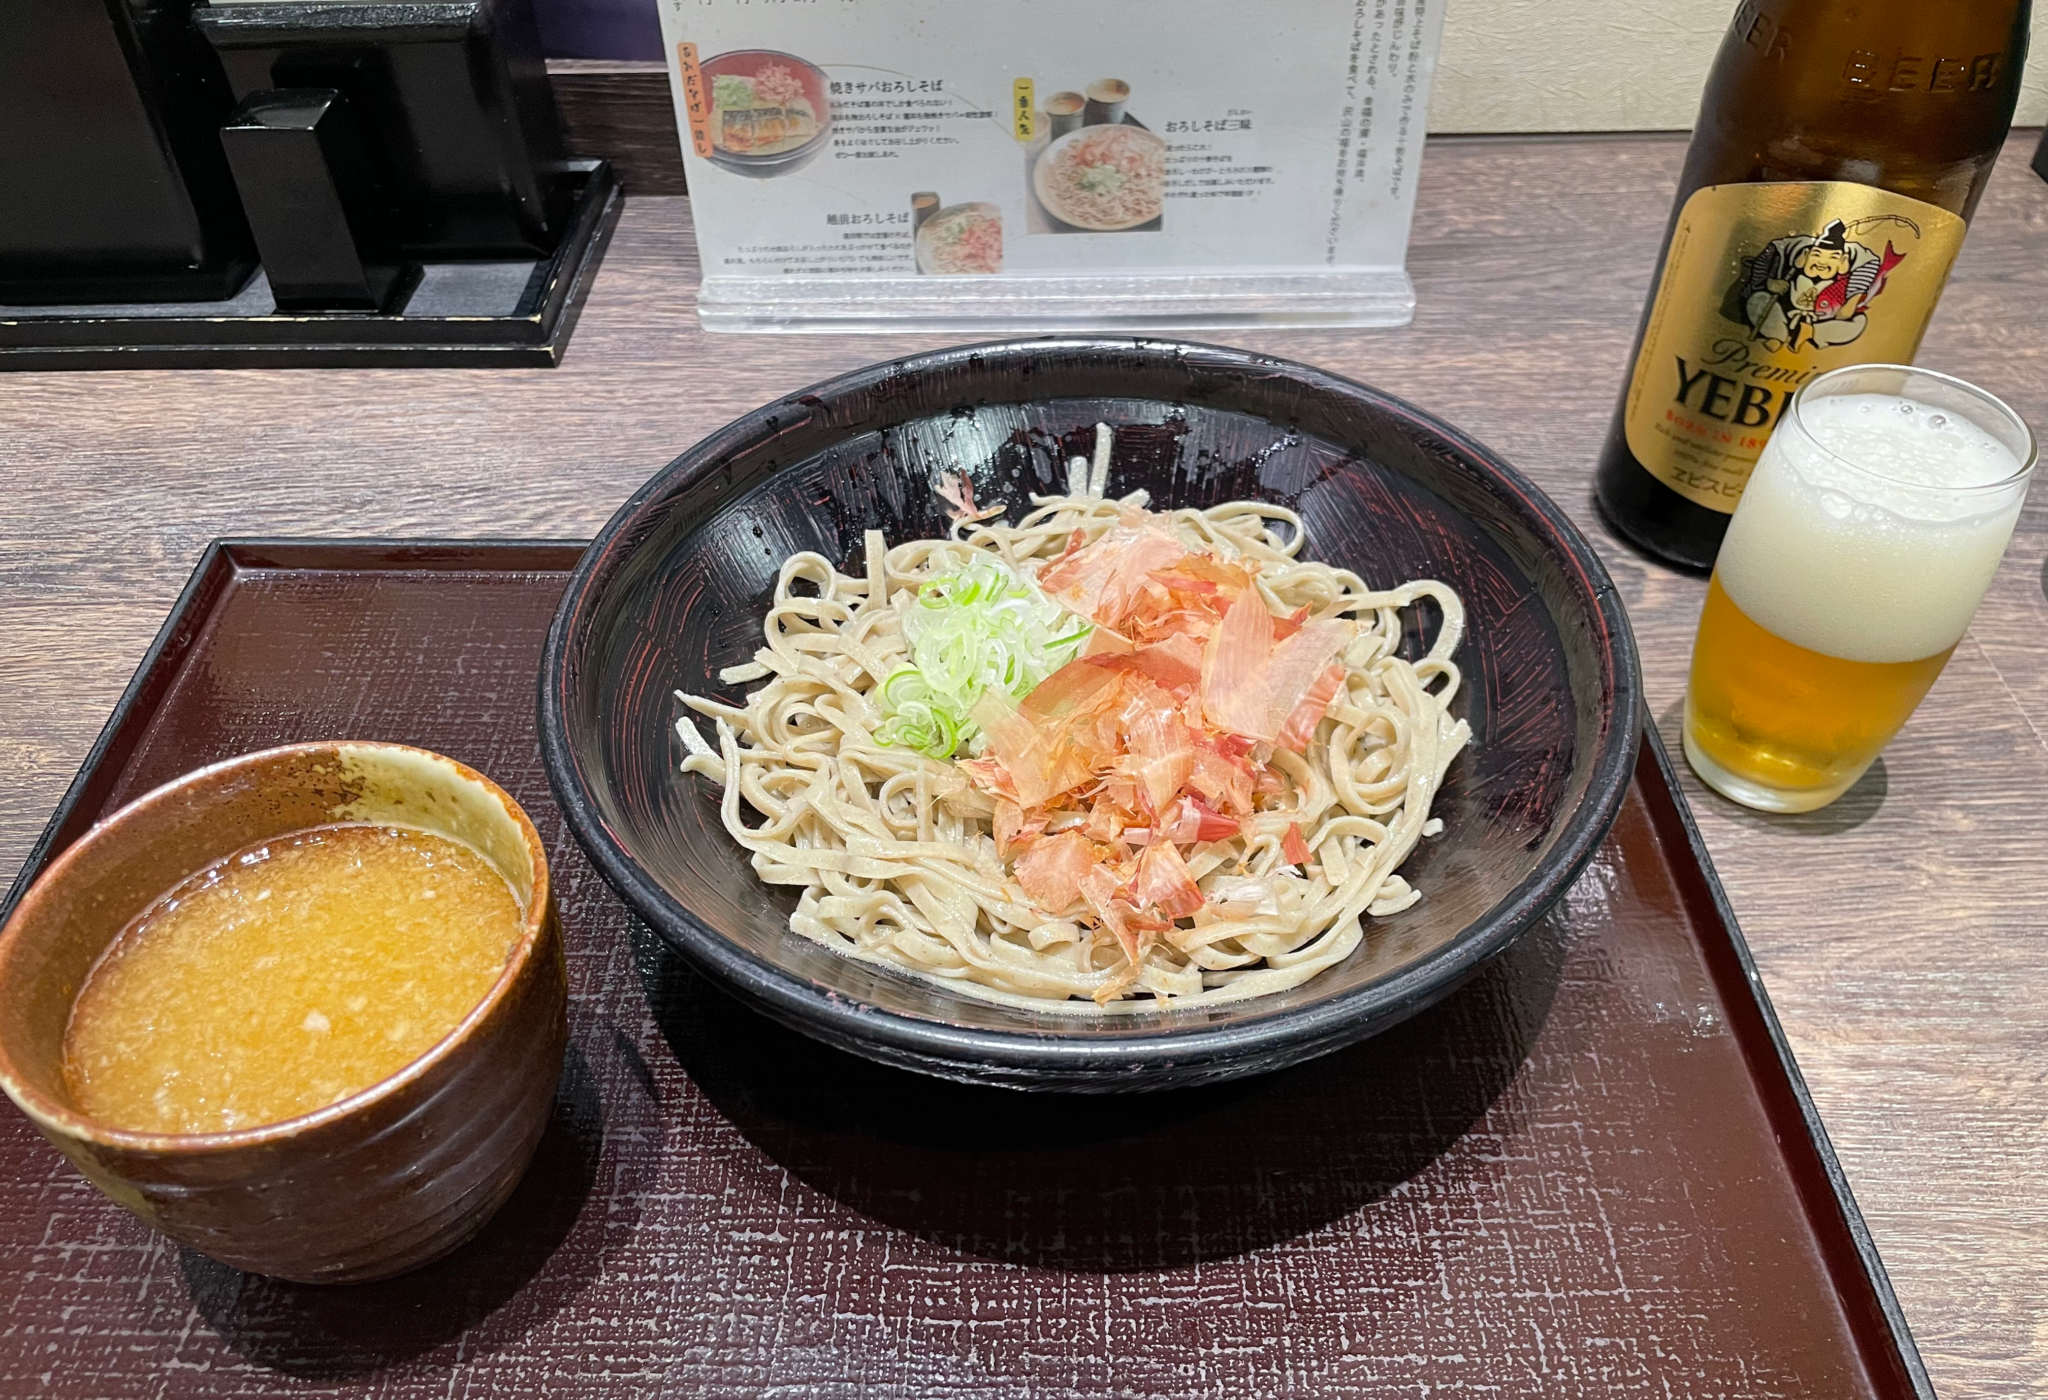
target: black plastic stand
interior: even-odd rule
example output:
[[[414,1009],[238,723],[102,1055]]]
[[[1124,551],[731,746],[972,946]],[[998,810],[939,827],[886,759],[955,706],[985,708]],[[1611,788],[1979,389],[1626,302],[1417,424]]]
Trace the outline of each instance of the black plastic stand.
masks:
[[[410,286],[392,227],[388,195],[381,187],[345,98],[334,89],[274,89],[255,92],[241,102],[222,129],[222,141],[277,309],[284,311],[348,310],[386,312]]]
[[[552,256],[500,261],[424,261],[415,285],[398,287],[402,305],[391,313],[289,310],[281,306],[263,269],[227,302],[77,306],[0,306],[0,370],[455,366],[552,366],[558,363],[619,211],[622,196],[606,162],[572,160],[565,169],[573,200],[563,236]]]

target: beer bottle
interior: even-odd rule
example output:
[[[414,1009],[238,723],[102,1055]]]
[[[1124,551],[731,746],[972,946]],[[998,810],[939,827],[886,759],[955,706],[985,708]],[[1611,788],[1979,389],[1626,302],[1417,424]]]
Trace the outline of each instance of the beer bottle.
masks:
[[[1664,250],[1596,478],[1599,508],[1618,533],[1670,563],[1703,570],[1710,566],[1750,470],[1799,385],[1843,364],[1912,361],[2009,127],[2020,86],[2028,33],[2030,0],[1742,0],[1711,71],[1680,182]]]

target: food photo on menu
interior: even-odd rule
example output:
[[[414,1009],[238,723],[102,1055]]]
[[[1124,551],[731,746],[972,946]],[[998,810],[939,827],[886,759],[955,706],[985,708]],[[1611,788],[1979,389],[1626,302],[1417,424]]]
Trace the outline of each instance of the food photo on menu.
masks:
[[[911,200],[915,262],[918,272],[941,275],[1000,273],[1003,269],[1003,226],[1000,206],[982,201],[941,207],[936,192],[918,192]]]
[[[1033,117],[1034,139],[1024,154],[1030,182],[1030,205],[1033,232],[1154,231],[1162,227],[1168,148],[1165,141],[1145,127],[1127,107],[1132,89],[1119,79],[1101,79],[1089,84],[1085,94],[1068,91],[1053,93]]]
[[[2048,1026],[2032,993],[2048,778],[2048,518],[2027,506],[2048,407],[2048,139],[2027,0],[1641,0],[1624,25],[1598,0],[1033,0],[465,0],[459,5],[23,0],[0,38],[0,455],[11,475],[0,589],[10,640],[0,724],[0,1094],[0,1400],[766,1396],[829,1400],[1258,1400],[1446,1396],[1685,1400],[1918,1400],[2041,1393]]]
[[[703,63],[701,71],[711,90],[710,137],[711,159],[722,168],[747,177],[768,178],[801,169],[820,153],[830,132],[831,114],[827,80],[821,69],[793,55],[762,51],[738,51],[719,55]]]

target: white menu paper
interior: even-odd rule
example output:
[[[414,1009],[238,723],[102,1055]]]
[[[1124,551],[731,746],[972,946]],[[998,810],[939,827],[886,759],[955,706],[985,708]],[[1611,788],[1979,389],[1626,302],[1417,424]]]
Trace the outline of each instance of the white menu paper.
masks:
[[[1414,309],[1405,256],[1443,0],[1039,0],[661,0],[662,21],[704,276],[699,311],[707,328],[767,330],[1279,324],[1405,324]]]

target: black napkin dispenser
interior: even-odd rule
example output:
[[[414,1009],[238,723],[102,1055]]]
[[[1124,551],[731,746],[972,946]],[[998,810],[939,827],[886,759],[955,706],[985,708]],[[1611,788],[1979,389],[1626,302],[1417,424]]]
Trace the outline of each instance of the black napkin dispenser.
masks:
[[[386,192],[398,256],[413,261],[536,257],[553,252],[568,218],[573,191],[565,177],[559,122],[528,0],[215,0],[192,17],[219,60],[236,102],[274,90],[330,90],[340,94],[378,168],[376,183]]]
[[[203,301],[231,296],[250,276],[256,258],[218,133],[236,100],[204,39],[191,27],[191,0],[16,0],[1,7],[0,42],[0,306]]]

